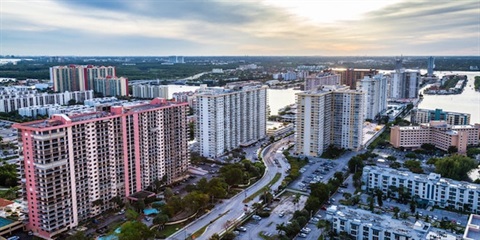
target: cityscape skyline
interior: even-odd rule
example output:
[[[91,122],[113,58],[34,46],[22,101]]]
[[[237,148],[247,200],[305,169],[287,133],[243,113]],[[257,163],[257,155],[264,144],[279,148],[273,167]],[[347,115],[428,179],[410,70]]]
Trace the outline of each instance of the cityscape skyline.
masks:
[[[374,56],[399,55],[479,55],[480,50],[478,14],[480,10],[480,3],[475,1],[437,2],[429,1],[348,1],[340,3],[329,1],[277,1],[265,0],[254,4],[250,1],[231,2],[225,1],[197,1],[177,2],[143,1],[139,2],[117,1],[98,2],[90,1],[78,1],[66,2],[47,0],[43,1],[3,1],[0,6],[0,55],[72,55],[87,56],[100,55],[117,56],[196,55],[306,55],[343,56],[366,55]]]

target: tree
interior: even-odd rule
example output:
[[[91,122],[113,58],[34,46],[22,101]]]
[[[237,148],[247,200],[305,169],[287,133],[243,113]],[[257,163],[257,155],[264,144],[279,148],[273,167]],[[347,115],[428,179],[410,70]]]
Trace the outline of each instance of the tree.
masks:
[[[159,214],[153,219],[153,223],[159,225],[163,230],[164,225],[169,221],[169,219],[168,215],[164,214]]]
[[[408,212],[402,212],[400,215],[401,218],[403,219],[407,219],[409,216]]]
[[[310,198],[309,196],[306,202],[305,209],[308,211],[314,211],[320,208],[321,207],[321,203],[318,198],[311,196]]]
[[[449,146],[449,149],[448,147],[447,151],[449,154],[457,153],[458,152],[458,148],[455,146]]]
[[[412,199],[410,202],[410,209],[411,213],[414,213],[416,210],[416,205],[415,200]]]
[[[370,196],[367,198],[368,204],[369,202],[369,207],[370,211],[372,211],[373,213],[374,209],[374,198]]]
[[[358,156],[355,156],[351,158],[348,163],[348,166],[351,173],[355,173],[355,172],[360,170],[363,169],[364,164],[362,158]]]
[[[86,236],[84,231],[77,231],[75,234],[70,236],[65,239],[68,240],[89,240],[91,239]]]
[[[394,156],[389,156],[385,159],[392,161],[396,161],[397,158]]]
[[[114,208],[116,209],[117,208],[122,208],[124,205],[124,203],[121,197],[117,195],[117,196],[111,198],[110,201],[110,202],[114,204]]]
[[[296,211],[297,206],[296,208],[296,206],[298,203],[300,199],[300,194],[297,193],[292,201],[294,205]]]
[[[408,168],[411,172],[416,173],[423,173],[423,170],[421,166],[421,162],[416,160],[406,160],[404,163],[404,167]]]
[[[405,154],[405,157],[413,159],[417,158],[417,155],[414,153],[412,152],[408,152],[410,153]]]
[[[435,172],[441,174],[442,177],[449,178],[456,180],[468,180],[468,173],[473,169],[477,167],[476,161],[468,157],[459,155],[455,155],[446,157],[437,160],[435,164]]]
[[[421,148],[425,150],[430,152],[435,150],[435,145],[430,143],[425,143],[421,145]]]
[[[145,209],[145,208],[146,207],[145,200],[141,198],[139,199],[138,200],[134,202],[133,206],[135,207],[136,211],[140,213],[141,212]]]
[[[377,202],[380,207],[384,206],[383,205],[383,191],[379,189],[376,189],[375,193],[377,197]]]
[[[75,99],[70,99],[68,102],[69,107],[71,105],[75,105],[77,103]]]
[[[401,164],[400,163],[395,161],[396,162],[391,163],[390,166],[392,168],[397,169],[401,167]]]
[[[399,215],[398,217],[398,212],[399,214],[400,210],[398,207],[394,207],[393,209],[394,215],[394,217],[398,219]]]
[[[209,239],[210,240],[221,240],[221,237],[216,233],[212,235]]]
[[[284,235],[282,234],[286,232],[286,227],[284,223],[284,222],[281,223],[276,225],[276,230],[278,231],[278,235]]]
[[[120,233],[118,235],[118,239],[121,240],[144,240],[153,239],[154,237],[154,232],[149,229],[146,225],[141,222],[137,221],[128,221],[122,225],[120,229]]]
[[[168,187],[166,187],[164,191],[164,196],[166,201],[168,202],[171,197],[174,196],[174,193],[172,189]]]
[[[134,210],[130,208],[129,207],[126,211],[125,215],[127,219],[131,221],[133,220],[137,220],[139,217],[139,213],[138,213]]]

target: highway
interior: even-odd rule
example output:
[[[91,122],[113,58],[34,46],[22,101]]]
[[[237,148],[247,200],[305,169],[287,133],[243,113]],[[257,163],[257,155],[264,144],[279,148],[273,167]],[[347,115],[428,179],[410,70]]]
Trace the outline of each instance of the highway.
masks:
[[[262,158],[266,166],[265,174],[261,179],[254,184],[232,198],[224,200],[223,203],[219,204],[209,212],[167,238],[170,240],[183,240],[205,226],[208,226],[204,233],[196,239],[205,240],[209,239],[213,234],[218,233],[227,228],[229,222],[233,222],[243,216],[245,203],[243,203],[244,199],[266,186],[273,179],[277,172],[282,173],[282,177],[270,188],[274,189],[278,186],[286,175],[284,167],[278,167],[274,162],[274,158],[278,157],[277,150],[281,149],[291,141],[293,141],[293,135],[267,146],[263,151]],[[247,204],[250,206],[260,198],[258,196]],[[283,160],[281,165],[285,166],[285,162]]]

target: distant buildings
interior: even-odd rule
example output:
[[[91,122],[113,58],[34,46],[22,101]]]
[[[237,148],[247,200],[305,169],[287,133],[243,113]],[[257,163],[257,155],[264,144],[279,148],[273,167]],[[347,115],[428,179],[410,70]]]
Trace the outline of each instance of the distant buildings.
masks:
[[[357,69],[350,68],[346,69],[335,69],[331,70],[333,73],[338,74],[341,76],[341,83],[342,85],[346,85],[350,87],[350,89],[355,90],[357,87],[357,81],[361,80],[362,79],[366,76],[372,76],[378,74],[378,71],[374,69]]]
[[[70,65],[66,66],[55,66],[50,68],[50,79],[53,83],[53,90],[57,92],[72,91],[77,91],[94,90],[94,79],[99,78],[112,77],[116,77],[116,72],[115,67],[111,66],[104,66],[82,65]]]
[[[340,75],[336,74],[328,73],[320,73],[318,74],[313,74],[309,76],[306,77],[305,82],[305,91],[315,90],[322,86],[327,85],[340,85]]]
[[[365,93],[365,108],[364,106],[365,114],[365,119],[376,119],[376,116],[381,113],[387,109],[387,77],[381,74],[379,74],[372,77],[366,75],[360,82],[359,90]]]
[[[152,99],[157,97],[162,98],[168,98],[168,87],[167,85],[163,85],[143,84],[135,84],[137,85],[132,85],[132,96],[138,98]]]
[[[186,92],[177,92],[172,94],[172,97],[175,101],[180,102],[188,102],[189,106],[193,107],[194,105],[195,97],[195,93],[192,91],[188,91]]]
[[[429,110],[431,109],[418,109],[414,108],[411,113],[411,122],[414,124],[428,123],[431,121],[446,121],[447,124],[452,125],[470,125],[470,114],[466,113],[450,112],[444,111],[441,109]]]
[[[196,99],[195,108],[197,116],[196,129],[195,134],[199,144],[200,154],[206,157],[217,157],[222,155],[226,152],[244,145],[249,145],[265,137],[266,137],[267,105],[267,87],[259,85],[255,83],[240,83],[242,84],[228,85],[224,89],[201,87],[196,94]]]
[[[332,223],[332,230],[337,234],[345,233],[353,239],[372,240],[422,240],[426,239],[447,240],[456,240],[455,236],[450,234],[441,234],[450,237],[448,238],[440,238],[439,236],[441,231],[443,230],[432,227],[430,223],[419,221],[412,223],[405,221],[394,219],[392,217],[385,214],[379,215],[366,210],[353,208],[345,206],[341,206],[331,205],[326,212],[326,219]],[[436,238],[431,238],[432,235]]]
[[[21,108],[50,104],[67,105],[73,100],[75,103],[82,102],[89,99],[93,98],[93,90],[87,91],[80,91],[56,93],[51,94],[47,93],[39,93],[35,90],[13,90],[8,90],[0,91],[0,112],[10,112],[15,111]]]
[[[433,76],[433,71],[435,67],[435,63],[434,62],[435,58],[431,56],[430,56],[427,61],[427,76],[429,77]]]
[[[466,149],[468,145],[477,145],[479,141],[480,124],[470,125],[449,125],[444,121],[432,121],[427,124],[422,124],[419,126],[395,126],[391,128],[390,137],[390,143],[396,148],[402,147],[408,149],[413,149],[420,148],[422,144],[429,143],[442,150],[447,151],[450,146],[454,146],[457,147],[459,153],[466,153]]]
[[[288,72],[284,72],[273,74],[272,76],[274,80],[279,80],[292,81],[297,79],[297,74],[293,71],[286,71]]]
[[[349,90],[347,86],[324,86],[323,89],[298,93],[296,94],[297,100],[297,109],[295,139],[296,139],[295,150],[296,154],[319,157],[330,144],[340,148],[359,150],[362,146],[362,131],[364,116],[364,92],[353,90]]]
[[[167,102],[163,99],[154,99],[148,104],[111,107],[110,111],[104,111],[68,116],[61,114],[52,116],[49,120],[43,120],[13,125],[19,132],[19,144],[21,149],[19,173],[23,197],[28,204],[28,220],[26,228],[42,238],[51,239],[61,233],[78,226],[80,222],[85,221],[113,208],[115,204],[110,200],[115,197],[122,199],[150,186],[157,180],[166,177],[168,183],[178,180],[186,174],[189,164],[187,114],[187,104]]]
[[[20,116],[37,117],[38,115],[47,116],[51,116],[54,114],[63,114],[70,115],[75,114],[86,113],[95,111],[95,108],[90,106],[81,105],[63,106],[55,104],[47,104],[49,105],[34,106],[19,108],[18,111]]]
[[[369,191],[373,191],[377,189],[381,190],[385,196],[390,195],[397,197],[399,193],[398,189],[403,188],[406,193],[413,197],[415,196],[419,199],[425,201],[430,205],[437,205],[443,208],[450,207],[454,209],[468,211],[466,212],[480,213],[480,185],[476,184],[458,181],[442,178],[440,174],[430,173],[429,175],[423,174],[417,174],[406,171],[400,171],[389,168],[373,166],[365,166],[363,169],[362,182],[365,183],[364,188]]]
[[[180,63],[185,63],[184,58],[183,56],[169,56],[168,58],[168,62],[173,64]]]
[[[128,96],[128,79],[123,77],[105,77],[103,78],[98,78],[94,79],[93,84],[93,88],[95,92],[102,93],[103,96]]]

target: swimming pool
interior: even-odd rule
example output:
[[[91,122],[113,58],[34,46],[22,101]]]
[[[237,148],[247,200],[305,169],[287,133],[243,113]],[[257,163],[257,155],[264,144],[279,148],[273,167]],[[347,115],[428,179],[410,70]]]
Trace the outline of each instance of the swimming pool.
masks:
[[[143,211],[145,215],[158,214],[159,212],[157,209],[153,208],[147,208],[149,209],[144,209]]]
[[[0,227],[3,227],[8,225],[14,222],[15,221],[6,218],[0,217]]]
[[[97,240],[118,240],[118,237],[114,234],[105,236],[102,237],[98,237]],[[119,234],[121,230],[121,228],[119,227],[113,231],[117,234]]]

